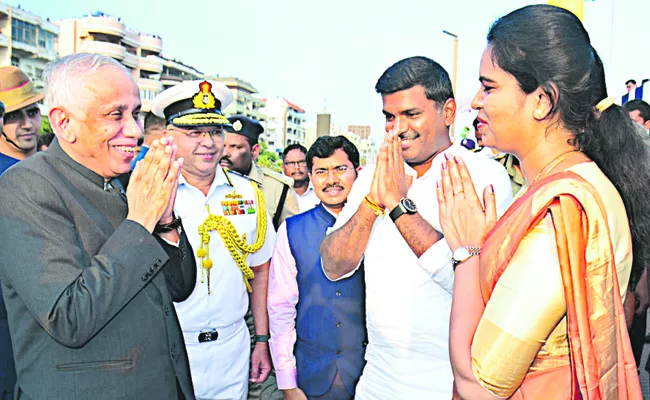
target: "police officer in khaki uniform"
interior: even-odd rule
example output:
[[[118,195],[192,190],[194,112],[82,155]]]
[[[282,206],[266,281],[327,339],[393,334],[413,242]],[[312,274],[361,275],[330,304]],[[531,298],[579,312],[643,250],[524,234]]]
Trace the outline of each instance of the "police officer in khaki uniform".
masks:
[[[299,213],[299,208],[297,196],[293,188],[293,180],[281,173],[257,166],[255,162],[260,153],[261,148],[258,142],[259,135],[265,131],[258,121],[242,115],[236,115],[228,118],[231,125],[227,129],[224,154],[221,160],[221,166],[248,176],[255,181],[261,182],[267,205],[272,216],[275,229],[287,218]]]

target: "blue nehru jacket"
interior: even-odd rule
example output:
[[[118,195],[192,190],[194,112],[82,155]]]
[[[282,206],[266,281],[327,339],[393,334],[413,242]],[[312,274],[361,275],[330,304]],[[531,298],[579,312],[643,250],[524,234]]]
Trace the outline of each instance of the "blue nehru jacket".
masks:
[[[367,334],[365,324],[365,285],[362,267],[349,278],[333,282],[327,279],[322,269],[319,248],[328,228],[334,225],[335,217],[325,209],[322,203],[309,211],[292,217],[286,220],[287,234],[291,252],[296,261],[299,298],[296,326],[297,340],[295,348],[297,367],[298,386],[309,396],[319,396],[328,391],[338,371],[348,392],[352,395],[365,365],[364,355],[367,342]]]

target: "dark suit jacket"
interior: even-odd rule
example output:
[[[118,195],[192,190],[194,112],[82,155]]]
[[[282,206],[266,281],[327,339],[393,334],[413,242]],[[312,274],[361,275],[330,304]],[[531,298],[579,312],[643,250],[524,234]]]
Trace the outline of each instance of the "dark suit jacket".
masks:
[[[173,301],[181,301],[190,295],[195,285],[196,267],[192,251],[184,233],[179,247],[171,246],[151,234],[140,224],[126,220],[127,204],[119,194],[105,191],[103,178],[72,160],[55,140],[47,151],[36,154],[6,172],[0,179],[0,279],[7,308],[18,377],[15,393],[19,399],[161,399],[195,398],[182,333],[174,310]]]

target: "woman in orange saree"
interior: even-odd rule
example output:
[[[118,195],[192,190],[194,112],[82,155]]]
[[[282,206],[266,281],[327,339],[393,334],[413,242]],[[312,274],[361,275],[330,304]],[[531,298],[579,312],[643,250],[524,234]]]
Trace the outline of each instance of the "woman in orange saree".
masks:
[[[622,301],[632,271],[633,277],[648,260],[650,234],[649,144],[624,111],[606,96],[603,66],[580,21],[571,13],[553,6],[540,5],[521,8],[498,20],[491,28],[480,68],[481,88],[473,100],[473,107],[479,110],[479,126],[485,145],[513,154],[519,159],[527,182],[508,211],[497,223],[494,194],[486,189],[481,203],[462,159],[451,159],[442,165],[441,180],[437,186],[442,230],[454,254],[455,278],[450,328],[450,354],[455,380],[455,397],[466,399],[643,399],[625,324]]]

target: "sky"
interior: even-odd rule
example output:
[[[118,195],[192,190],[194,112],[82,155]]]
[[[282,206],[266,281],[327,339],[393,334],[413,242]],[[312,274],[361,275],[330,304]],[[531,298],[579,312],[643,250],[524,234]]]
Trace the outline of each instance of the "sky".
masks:
[[[459,36],[458,72],[456,95],[463,109],[478,88],[478,67],[488,29],[497,18],[519,7],[545,1],[509,0],[421,0],[415,1],[355,0],[240,0],[225,2],[221,0],[181,2],[177,0],[141,1],[127,0],[20,0],[16,5],[53,21],[99,11],[121,17],[127,26],[141,32],[158,34],[163,40],[163,56],[179,60],[209,75],[236,76],[253,84],[263,97],[284,97],[305,109],[307,122],[315,122],[317,114],[325,111],[332,114],[332,123],[344,128],[348,125],[371,125],[375,139],[383,137],[383,119],[380,96],[373,91],[376,81],[386,68],[405,57],[421,55],[433,58],[451,73],[453,66],[453,39],[441,31],[446,30]],[[585,25],[604,62],[610,95],[622,95],[626,79],[650,78],[650,52],[642,51],[646,31],[641,29],[650,12],[650,0],[592,0],[585,3]],[[472,117],[468,111],[457,118],[459,126],[470,125]]]

